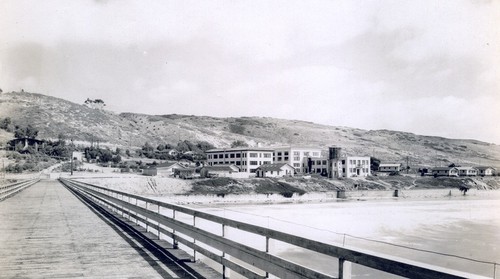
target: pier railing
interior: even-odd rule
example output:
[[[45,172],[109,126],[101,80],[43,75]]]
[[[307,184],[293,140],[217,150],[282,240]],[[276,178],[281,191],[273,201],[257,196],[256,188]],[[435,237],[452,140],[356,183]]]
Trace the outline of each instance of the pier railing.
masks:
[[[29,180],[25,180],[5,185],[1,186],[0,187],[0,201],[8,198],[18,193],[23,190],[39,181],[39,179],[31,179]]]
[[[159,238],[168,242],[175,248],[181,245],[191,250],[195,261],[198,253],[214,261],[222,266],[222,278],[228,278],[229,269],[242,275],[246,278],[267,278],[274,276],[281,278],[316,278],[320,279],[351,278],[351,264],[353,263],[395,275],[410,278],[492,278],[418,262],[402,258],[366,250],[349,247],[344,247],[299,236],[288,233],[214,215],[182,206],[159,201],[86,183],[65,179],[60,179],[63,184],[91,198],[136,223],[144,227],[150,232],[155,233]],[[269,250],[271,240],[278,241],[331,257],[332,265],[336,269],[326,273],[318,271],[313,268],[287,260],[272,254]],[[227,227],[262,237],[265,242],[262,249],[227,238],[225,234]],[[198,225],[201,222],[210,222],[220,227],[220,231],[216,232],[203,229]]]

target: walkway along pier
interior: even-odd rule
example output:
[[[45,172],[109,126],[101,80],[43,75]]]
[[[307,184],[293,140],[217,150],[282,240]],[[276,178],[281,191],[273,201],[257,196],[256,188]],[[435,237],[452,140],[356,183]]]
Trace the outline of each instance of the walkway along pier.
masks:
[[[73,180],[61,179],[62,183],[70,189],[95,201],[104,207],[108,208],[139,226],[144,227],[146,231],[155,234],[156,238],[168,244],[175,249],[182,246],[192,251],[191,255],[195,261],[198,253],[222,265],[221,278],[227,278],[230,270],[240,274],[247,278],[267,278],[271,277],[286,278],[317,278],[321,279],[346,278],[351,278],[351,267],[353,263],[395,275],[410,278],[489,278],[477,275],[413,261],[393,256],[360,249],[343,247],[310,239],[271,229],[253,225],[198,211],[190,208],[162,202]],[[272,254],[269,250],[269,243],[272,239],[331,257],[338,269],[326,274],[305,266],[284,259]],[[228,227],[261,236],[265,241],[265,248],[260,250],[227,238],[224,234]],[[221,227],[219,232],[212,232],[201,228],[196,224],[202,221],[214,223]],[[190,216],[187,222],[185,216]]]
[[[74,195],[57,180],[33,180],[6,187],[11,190],[22,185],[32,185],[15,195],[0,201],[0,278],[171,278],[221,278],[218,273],[200,263],[192,263],[188,254],[178,249],[165,249],[147,237],[155,237],[144,230],[134,229],[120,218],[115,217],[106,210],[95,206],[90,200]]]

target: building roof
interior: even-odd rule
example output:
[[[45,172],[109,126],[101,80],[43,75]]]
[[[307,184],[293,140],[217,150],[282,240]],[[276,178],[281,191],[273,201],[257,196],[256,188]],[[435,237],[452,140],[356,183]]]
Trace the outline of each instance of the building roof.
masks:
[[[272,149],[277,150],[291,150],[296,149],[305,150],[326,151],[324,152],[328,151],[321,148],[322,147],[306,146],[274,146],[276,147],[272,147]]]
[[[276,163],[272,164],[266,164],[262,165],[257,168],[258,169],[265,171],[278,171],[282,170],[283,167],[287,165],[291,168],[293,169],[293,167],[286,163]]]
[[[205,153],[212,153],[229,152],[248,151],[263,151],[272,152],[275,150],[271,148],[252,147],[238,147],[236,148],[231,148],[215,149],[211,149],[206,151]]]
[[[452,169],[458,169],[455,167],[436,167],[431,169],[433,170],[431,171],[450,171]]]
[[[217,165],[213,166],[206,166],[202,168],[211,171],[238,171],[240,170],[239,167],[238,167],[234,165]]]
[[[184,166],[177,162],[164,162],[166,163],[161,163],[156,165],[156,166],[153,167],[155,168],[166,168],[175,167],[173,166],[184,168]]]
[[[487,166],[477,166],[479,167],[474,167],[479,170],[483,170],[490,169],[495,170],[495,168]]]
[[[379,167],[401,167],[401,164],[391,163],[383,163],[379,164]]]

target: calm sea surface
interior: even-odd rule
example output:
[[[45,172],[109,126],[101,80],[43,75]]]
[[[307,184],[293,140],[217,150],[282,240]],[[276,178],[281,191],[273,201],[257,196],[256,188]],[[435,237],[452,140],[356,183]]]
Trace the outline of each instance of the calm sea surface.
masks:
[[[208,206],[198,206],[198,208],[210,213],[252,223],[258,225],[290,232],[325,242],[368,249],[373,251],[482,275],[492,277],[495,266],[462,259],[468,258],[480,261],[500,263],[500,191],[490,191],[479,196],[456,196],[448,198],[415,200],[407,199],[329,202],[323,203],[304,203],[233,205],[221,204]],[[271,252],[280,256],[300,263],[304,263],[324,272],[335,275],[337,271],[336,263],[330,258],[304,251],[302,249],[275,242],[271,244]],[[227,236],[258,248],[265,247],[264,239],[229,230]],[[391,278],[391,276],[353,264],[353,277]],[[500,279],[500,266],[496,266],[496,276]],[[446,256],[442,254],[456,255],[463,258]],[[424,252],[419,250],[426,250],[439,253]]]

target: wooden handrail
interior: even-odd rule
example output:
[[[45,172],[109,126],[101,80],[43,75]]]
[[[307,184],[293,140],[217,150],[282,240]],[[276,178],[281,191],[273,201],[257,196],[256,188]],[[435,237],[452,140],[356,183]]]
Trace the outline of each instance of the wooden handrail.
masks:
[[[123,209],[139,214],[175,231],[193,238],[200,242],[212,247],[279,277],[296,278],[335,278],[331,276],[283,259],[268,253],[228,239],[158,213],[101,192],[105,191],[155,205],[216,223],[283,242],[339,259],[341,263],[354,263],[396,275],[412,278],[489,278],[468,273],[414,261],[398,257],[352,247],[347,248],[263,227],[210,214],[186,207],[159,201],[83,182],[60,179],[94,196],[108,201]]]

